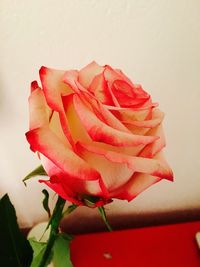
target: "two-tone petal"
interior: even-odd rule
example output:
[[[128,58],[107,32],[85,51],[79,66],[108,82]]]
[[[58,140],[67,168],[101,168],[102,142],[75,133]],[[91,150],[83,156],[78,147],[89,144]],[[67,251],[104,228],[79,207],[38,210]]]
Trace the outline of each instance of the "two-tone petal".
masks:
[[[104,123],[96,117],[90,108],[83,103],[79,96],[75,95],[74,96],[73,98],[74,102],[74,106],[77,113],[81,121],[88,133],[91,138],[95,141],[99,141],[116,146],[133,146],[143,144],[148,144],[153,142],[159,137],[155,136],[143,136],[135,135],[123,132],[115,129],[111,127]]]

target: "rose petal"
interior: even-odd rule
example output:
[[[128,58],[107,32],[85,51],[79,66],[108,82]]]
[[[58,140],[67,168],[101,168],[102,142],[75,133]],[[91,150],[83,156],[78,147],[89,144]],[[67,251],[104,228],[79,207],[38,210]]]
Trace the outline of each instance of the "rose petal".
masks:
[[[79,201],[75,198],[68,195],[63,187],[62,183],[51,183],[50,181],[46,180],[39,180],[39,182],[44,183],[49,187],[55,192],[59,195],[64,199],[70,201],[70,202],[80,206],[83,205],[81,201]]]
[[[125,127],[123,123],[114,116],[101,102],[95,99],[93,99],[89,96],[86,93],[83,97],[89,102],[92,107],[95,114],[100,120],[113,128],[124,132],[130,133],[130,131]]]
[[[62,101],[61,95],[68,95],[73,93],[72,89],[62,81],[65,71],[51,69],[44,67],[43,66],[40,70],[40,77],[45,96],[47,102],[50,107],[54,110],[58,112],[59,112],[62,128],[67,138],[72,145],[73,147],[73,140],[72,140],[70,132],[69,133],[67,118],[66,118],[63,106]]]
[[[50,122],[49,123],[49,127],[52,132],[56,134],[56,135],[60,140],[63,143],[69,148],[71,148],[71,146],[68,140],[65,135],[61,124],[60,117],[59,113],[55,111],[54,111],[51,116]],[[70,133],[71,135],[71,132]]]
[[[140,85],[134,85],[123,73],[113,69],[110,66],[106,65],[105,67],[104,74],[108,84],[108,87],[113,98],[114,103],[116,107],[127,107],[125,106],[139,108],[145,107],[151,104],[151,99],[149,95],[144,91]]]
[[[49,112],[50,112],[48,107],[46,104],[45,98],[42,90],[38,87],[37,86],[36,82],[34,85],[32,83],[32,90],[31,94],[29,98],[29,129],[32,130],[32,129],[40,127],[44,125],[48,125],[49,119]]]
[[[73,70],[69,71],[66,71],[64,76],[63,77],[63,82],[69,86],[74,92],[79,94],[82,92],[80,91],[87,92],[87,88],[86,90],[83,86],[77,86],[79,85],[78,80],[78,72]]]
[[[124,81],[130,85],[130,86],[134,86],[134,84],[132,82],[121,70],[117,69],[113,69],[111,66],[107,65],[106,64],[104,72],[106,80],[108,80],[111,84],[116,80],[120,80]]]
[[[145,146],[141,152],[139,154],[140,157],[152,158],[165,147],[166,144],[165,139],[163,128],[161,123],[157,127],[153,128],[147,132],[148,136],[159,136],[159,139],[158,139],[154,142]]]
[[[66,194],[70,197],[74,198],[81,197],[81,195],[87,195],[104,196],[105,190],[104,192],[104,188],[105,187],[101,188],[102,183],[100,182],[101,178],[98,180],[86,180],[72,177],[64,172],[51,161],[47,158],[45,156],[41,155],[41,160],[44,167],[50,178],[51,183],[53,183],[62,184]],[[106,195],[108,194],[107,192]]]
[[[91,138],[95,141],[101,141],[112,145],[119,146],[133,146],[143,144],[148,144],[155,141],[158,138],[155,136],[143,136],[135,135],[127,133],[114,129],[100,121],[94,114],[81,100],[77,95],[73,95],[74,106],[76,111],[80,119],[87,131]]]
[[[36,89],[40,88],[39,87],[38,83],[36,82],[38,81],[33,81],[31,84],[31,93]]]
[[[73,96],[67,96],[63,98],[63,105],[65,106],[66,116],[68,117],[69,127],[74,142],[78,142],[79,141],[83,143],[88,144],[94,143],[84,127],[78,116],[73,104]],[[102,120],[105,120],[106,123],[109,124],[115,128],[126,132],[127,131],[125,127],[108,111],[104,110],[104,108],[102,104],[94,102],[96,103],[95,108],[97,105],[97,108],[94,110],[96,115],[97,110],[96,109],[100,109],[97,111],[100,112],[102,116]],[[97,142],[95,142],[95,146],[102,147],[102,145],[105,149],[110,150],[119,151],[117,152],[124,153],[128,151],[129,149],[132,154],[135,153],[136,155],[135,148],[139,148],[138,152],[139,151],[144,147],[140,148],[140,146],[134,147],[129,147],[127,148],[112,146],[108,144]],[[91,98],[90,101],[91,103]]]
[[[135,107],[139,106],[140,107],[145,106],[148,101],[150,101],[151,103],[150,97],[142,88],[138,87],[138,88],[132,85],[132,86],[125,81],[121,80],[115,80],[112,84],[112,91],[121,107]]]
[[[148,135],[149,128],[146,128],[138,127],[128,123],[124,123],[124,124],[126,127],[132,134],[137,135],[143,135],[141,136],[145,135]]]
[[[29,131],[26,135],[27,139],[30,144],[33,151],[37,151],[41,153],[51,160],[54,164],[60,168],[64,172],[73,177],[86,180],[98,180],[100,176],[98,172],[91,168],[84,160],[79,157],[64,144],[60,140],[48,127],[43,127],[45,128],[40,128]]]
[[[122,75],[123,74],[119,72],[114,70],[111,66],[107,65],[106,64],[104,71],[105,79],[111,84],[116,80],[123,80],[126,78]]]
[[[57,111],[60,111],[62,106],[61,95],[68,95],[72,93],[73,93],[72,89],[63,82],[63,78],[66,71],[52,69],[42,66],[39,72],[42,85],[48,105],[53,109]]]
[[[114,106],[119,107],[121,107],[119,103],[112,90],[112,83],[111,82],[107,82],[107,87],[110,95],[111,95],[113,103],[114,103]]]
[[[140,173],[134,173],[134,174],[130,180],[125,185],[111,193],[111,196],[114,197],[121,199],[126,199],[130,201],[143,191],[155,183],[160,181],[160,171],[156,172],[158,173],[154,172],[154,176],[146,174]],[[164,157],[162,152],[159,152],[155,157],[155,159],[160,161],[167,166],[168,170],[168,180],[173,181],[173,173],[169,166],[168,165]]]
[[[164,113],[162,112],[158,109],[153,109],[152,112],[152,118],[148,120],[138,121],[139,120],[135,120],[131,119],[133,120],[127,119],[125,122],[123,119],[123,123],[132,125],[133,126],[147,128],[153,128],[158,126],[162,121],[164,117]]]
[[[94,154],[94,162],[96,162],[97,156],[102,156],[107,159],[109,164],[113,163],[126,164],[128,168],[135,172],[137,172],[146,173],[151,175],[156,176],[170,180],[172,179],[173,175],[171,170],[166,161],[158,155],[157,158],[152,159],[134,156],[130,156],[123,154],[118,153],[113,151],[109,151],[99,147],[80,143],[77,145],[81,146],[82,150],[85,154],[85,150]]]
[[[89,91],[93,93],[95,96],[101,103],[109,105],[113,105],[114,103],[112,97],[108,88],[108,86],[104,76],[104,73],[100,73],[100,74],[95,76],[91,83],[89,87]]]
[[[136,197],[138,195],[149,187],[158,182],[162,179],[161,178],[155,177],[147,174],[139,173],[135,173],[129,181],[129,182],[120,188],[110,193],[110,196],[114,198],[123,199],[130,201]]]
[[[86,143],[90,143],[92,140],[83,126],[78,116],[73,104],[73,96],[68,96],[63,98],[63,104],[65,108],[66,117],[68,118],[69,128],[71,134],[74,141],[75,142],[80,141]]]
[[[115,69],[114,71],[122,78],[119,78],[125,81],[131,85],[136,85],[132,83],[132,82],[125,74],[121,69]]]
[[[102,67],[99,65],[94,61],[92,62],[85,67],[83,68],[79,71],[79,75],[78,80],[81,84],[83,86],[86,88],[88,88],[94,77],[95,76],[103,71],[103,67]]]
[[[127,108],[112,108],[109,106],[104,107],[106,108],[120,121],[124,124],[126,128],[127,128],[132,132],[134,133],[134,131],[132,131],[132,127],[134,130],[135,125],[131,125],[136,122],[142,122],[149,119],[152,115],[152,111],[153,107],[151,106],[144,108],[139,109]]]
[[[126,183],[130,178],[132,176],[133,172],[134,171],[129,168],[128,169],[126,162],[119,162],[121,163],[109,160],[108,159],[108,158],[103,156],[99,153],[95,153],[95,152],[101,150],[94,147],[93,151],[87,148],[92,146],[77,144],[79,153],[80,153],[81,157],[100,173],[106,187],[109,191],[111,191]]]

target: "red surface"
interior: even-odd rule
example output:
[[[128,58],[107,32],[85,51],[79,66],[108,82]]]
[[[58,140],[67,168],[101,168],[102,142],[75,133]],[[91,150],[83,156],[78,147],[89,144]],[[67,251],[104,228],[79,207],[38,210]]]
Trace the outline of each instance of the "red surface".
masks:
[[[76,236],[71,245],[71,256],[74,267],[200,267],[200,251],[197,246],[195,239],[195,235],[197,231],[200,231],[200,222],[196,222],[145,228],[135,229],[120,231],[115,231],[111,233],[102,233],[82,235]],[[110,259],[106,259],[103,253],[110,253],[113,257]]]

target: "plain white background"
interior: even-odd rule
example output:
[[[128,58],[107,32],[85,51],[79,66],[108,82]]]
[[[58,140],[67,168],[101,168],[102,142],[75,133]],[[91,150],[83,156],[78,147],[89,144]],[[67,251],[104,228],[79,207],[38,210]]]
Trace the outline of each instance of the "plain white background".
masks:
[[[147,190],[130,203],[120,201],[116,201],[107,208],[109,215],[126,214],[133,216],[159,211],[175,211],[198,208],[200,201],[200,79],[200,0],[178,0],[174,1],[158,0],[100,0],[61,0],[57,1],[49,0],[1,0],[0,7],[0,34],[1,38],[0,49],[0,128],[0,146],[1,150],[0,159],[0,195],[8,192],[17,209],[18,218],[22,226],[30,226],[37,221],[44,219],[45,214],[41,208],[42,186],[34,179],[29,183],[26,189],[20,180],[39,163],[35,155],[29,150],[24,134],[28,129],[28,105],[29,85],[31,81],[38,78],[38,70],[41,65],[62,69],[80,68],[94,60],[101,64],[109,64],[114,67],[121,68],[134,82],[139,83],[151,94],[154,101],[160,103],[160,109],[164,111],[166,115],[164,124],[167,140],[166,156],[175,174],[175,183],[163,181]],[[97,212],[81,207],[76,216],[95,216]]]

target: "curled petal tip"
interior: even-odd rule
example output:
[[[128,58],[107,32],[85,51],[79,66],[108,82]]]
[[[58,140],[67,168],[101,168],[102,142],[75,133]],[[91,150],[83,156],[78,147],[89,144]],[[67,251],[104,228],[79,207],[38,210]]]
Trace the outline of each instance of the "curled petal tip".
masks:
[[[174,175],[172,171],[173,170],[171,170],[167,178],[169,181],[173,182],[174,180]]]
[[[48,67],[42,66],[39,71],[40,76],[41,75],[44,75],[46,72],[47,68]]]
[[[38,88],[39,86],[37,82],[38,81],[35,81],[31,82],[31,92],[32,92]]]

